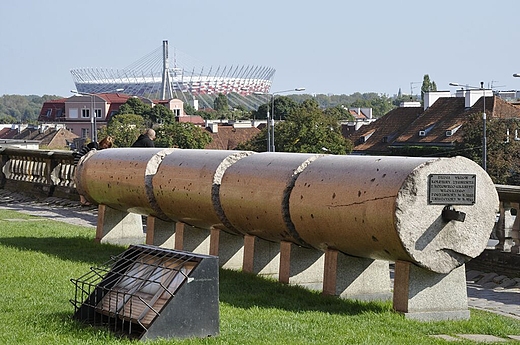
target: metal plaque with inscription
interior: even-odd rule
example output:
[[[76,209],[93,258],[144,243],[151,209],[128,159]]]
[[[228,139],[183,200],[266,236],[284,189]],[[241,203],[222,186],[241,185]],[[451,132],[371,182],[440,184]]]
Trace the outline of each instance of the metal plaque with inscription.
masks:
[[[428,204],[447,205],[471,205],[475,204],[476,183],[476,175],[472,174],[429,174],[428,197]]]

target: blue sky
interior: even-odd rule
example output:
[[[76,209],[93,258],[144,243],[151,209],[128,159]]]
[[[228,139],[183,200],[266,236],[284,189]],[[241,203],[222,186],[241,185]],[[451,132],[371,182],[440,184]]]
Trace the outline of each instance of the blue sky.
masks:
[[[518,41],[520,2],[516,0],[505,0],[494,3],[482,0],[392,1],[379,0],[351,1],[268,0],[252,2],[241,0],[144,1],[126,0],[52,1],[19,0],[0,2],[0,94],[49,94],[69,97],[74,86],[70,69],[91,67],[124,68],[162,45],[163,40],[169,40],[170,51],[176,49],[206,66],[256,65],[276,68],[271,92],[301,87],[306,87],[305,93],[345,94],[371,92],[393,95],[400,89],[409,94],[412,81],[414,94],[420,93],[420,84],[427,73],[440,90],[454,90],[448,83],[453,82],[478,86],[482,80],[486,86],[499,90],[520,89],[520,78],[513,78],[512,73],[520,73],[520,47]]]

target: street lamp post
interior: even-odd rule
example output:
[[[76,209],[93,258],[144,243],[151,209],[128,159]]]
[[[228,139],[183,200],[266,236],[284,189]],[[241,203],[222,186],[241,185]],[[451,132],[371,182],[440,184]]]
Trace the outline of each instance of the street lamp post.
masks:
[[[487,131],[486,127],[487,123],[486,114],[486,93],[484,87],[484,82],[480,82],[480,87],[481,88],[468,85],[464,85],[457,83],[449,83],[450,86],[462,86],[467,88],[478,89],[482,90],[483,92],[483,112],[482,116],[483,124],[482,151],[482,167],[486,172],[487,170]]]
[[[95,102],[95,96],[99,94],[109,93],[114,92],[120,92],[124,90],[125,89],[119,88],[121,89],[117,89],[100,93],[95,94],[95,93],[80,92],[76,90],[71,90],[71,92],[79,95],[90,96],[91,100],[90,123],[91,121],[91,139],[93,142],[97,142],[97,123],[96,119]]]
[[[274,104],[275,94],[279,94],[294,91],[303,91],[306,89],[302,87],[303,88],[297,88],[286,90],[273,92],[272,94],[261,92],[253,92],[253,94],[258,95],[268,95],[267,104],[267,109],[266,113],[267,123],[267,152],[275,152],[274,135]],[[272,111],[270,115],[270,106]]]

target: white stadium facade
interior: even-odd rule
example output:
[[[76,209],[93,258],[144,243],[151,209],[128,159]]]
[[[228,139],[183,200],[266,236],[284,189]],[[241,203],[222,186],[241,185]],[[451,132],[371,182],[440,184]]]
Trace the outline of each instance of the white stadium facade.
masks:
[[[240,105],[248,109],[255,109],[261,104],[266,103],[275,72],[274,68],[257,66],[206,67],[202,66],[196,67],[189,62],[181,63],[176,54],[170,60],[168,49],[168,41],[163,41],[163,45],[124,69],[87,68],[71,69],[72,78],[79,93],[108,93],[121,88],[125,94],[153,99],[170,99],[177,98],[196,107],[205,107],[212,108],[214,99],[219,94],[225,94],[228,98],[228,103],[232,106]]]

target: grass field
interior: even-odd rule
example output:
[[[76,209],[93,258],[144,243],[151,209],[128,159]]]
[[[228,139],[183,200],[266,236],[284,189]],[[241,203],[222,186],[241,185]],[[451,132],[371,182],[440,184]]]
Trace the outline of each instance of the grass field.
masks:
[[[477,310],[471,310],[471,319],[466,321],[420,322],[405,319],[392,311],[391,302],[357,302],[328,297],[301,288],[289,286],[240,272],[220,270],[220,336],[205,339],[161,340],[147,343],[156,344],[433,344],[446,344],[443,340],[433,339],[429,335],[466,333],[489,334],[504,337],[508,335],[520,335],[520,321]],[[126,248],[93,243],[94,230],[0,209],[0,344],[128,344],[136,342],[118,338],[105,330],[83,325],[71,319],[74,310],[70,300],[74,298],[74,286],[69,279],[79,277],[88,271],[91,266],[98,266],[109,260],[110,256],[121,253]],[[471,344],[462,341],[456,344]]]

